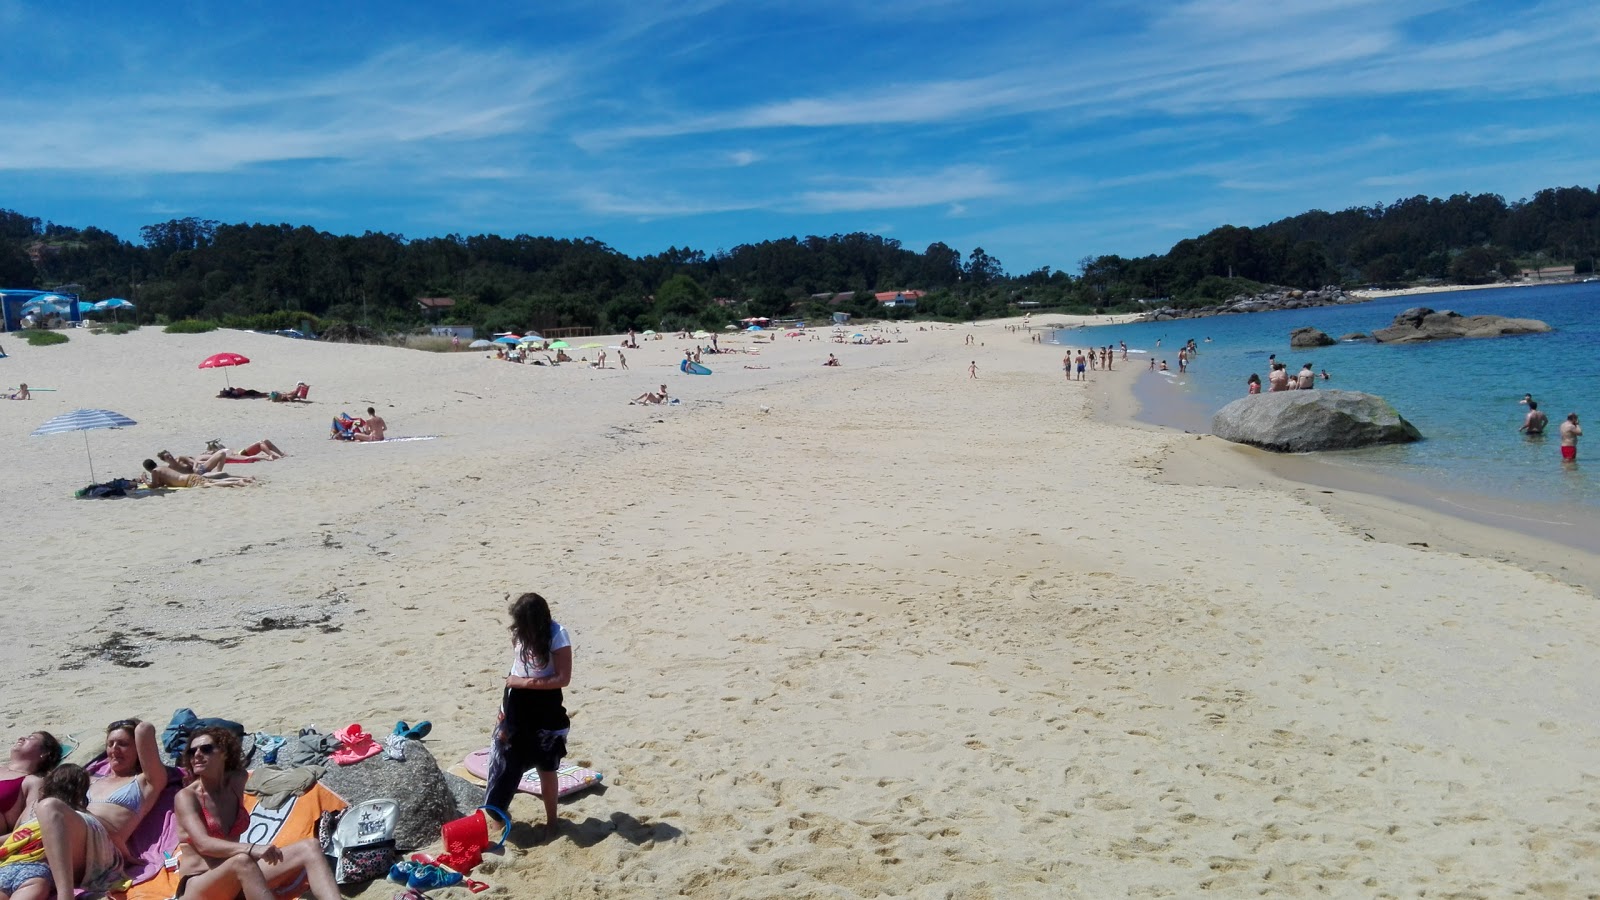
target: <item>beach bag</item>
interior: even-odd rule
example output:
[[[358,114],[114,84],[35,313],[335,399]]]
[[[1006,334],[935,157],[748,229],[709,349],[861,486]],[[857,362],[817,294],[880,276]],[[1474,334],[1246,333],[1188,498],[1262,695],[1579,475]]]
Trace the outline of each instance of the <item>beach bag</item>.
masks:
[[[335,880],[341,884],[361,883],[386,876],[390,868],[399,858],[394,835],[399,812],[397,802],[391,799],[376,799],[365,801],[333,815],[325,812],[318,822],[318,839],[324,842],[324,852],[332,858]]]
[[[438,858],[437,862],[464,874],[468,873],[481,862],[483,851],[490,848],[501,849],[511,830],[511,820],[508,814],[496,807],[484,806],[461,818],[444,823],[441,828],[444,851]],[[499,820],[501,831],[498,840],[491,842],[490,836],[492,829],[489,813],[493,813]]]

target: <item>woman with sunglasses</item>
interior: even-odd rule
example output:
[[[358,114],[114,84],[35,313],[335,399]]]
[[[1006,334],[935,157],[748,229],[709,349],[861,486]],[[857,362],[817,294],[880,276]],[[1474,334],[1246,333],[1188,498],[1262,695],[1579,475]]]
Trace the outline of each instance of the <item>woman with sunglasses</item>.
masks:
[[[183,759],[190,783],[176,795],[175,809],[179,833],[177,854],[180,879],[174,897],[186,900],[230,900],[242,894],[247,900],[270,900],[275,896],[271,885],[281,885],[303,876],[316,900],[338,900],[341,896],[322,849],[314,838],[307,838],[284,848],[242,841],[251,819],[244,805],[244,790],[247,780],[238,737],[225,728],[204,727],[191,734]]]

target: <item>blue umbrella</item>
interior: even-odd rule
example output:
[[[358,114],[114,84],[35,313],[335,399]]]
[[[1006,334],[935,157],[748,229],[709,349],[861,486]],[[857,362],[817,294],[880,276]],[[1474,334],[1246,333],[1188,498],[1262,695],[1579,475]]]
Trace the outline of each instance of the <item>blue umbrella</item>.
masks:
[[[134,304],[127,300],[122,298],[109,298],[95,304],[95,309],[111,309],[134,308]]]
[[[48,435],[74,431],[83,431],[86,451],[91,472],[91,484],[95,481],[93,466],[86,431],[96,429],[129,427],[138,423],[119,413],[106,410],[92,409],[79,409],[72,412],[57,416],[44,423],[32,432],[32,436]]]
[[[519,343],[521,339],[511,335],[506,335],[495,339],[494,342],[504,344],[515,345]]]
[[[78,301],[77,306],[80,316],[93,312],[98,308],[97,304],[84,301]]]
[[[764,331],[762,327],[758,325],[752,325],[745,329],[748,332],[757,332]]]
[[[23,304],[21,308],[24,313],[37,312],[41,311],[53,314],[60,314],[66,312],[71,301],[59,295],[48,294],[36,297]]]

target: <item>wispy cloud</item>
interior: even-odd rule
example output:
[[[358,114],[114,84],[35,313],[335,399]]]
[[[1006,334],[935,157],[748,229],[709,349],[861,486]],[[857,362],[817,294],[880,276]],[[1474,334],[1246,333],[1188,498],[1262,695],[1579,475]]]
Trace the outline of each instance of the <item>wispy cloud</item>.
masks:
[[[922,175],[890,176],[875,178],[835,178],[840,186],[802,192],[798,197],[797,209],[808,212],[860,211],[927,207],[1001,196],[1009,191],[986,169],[975,167],[958,167]]]

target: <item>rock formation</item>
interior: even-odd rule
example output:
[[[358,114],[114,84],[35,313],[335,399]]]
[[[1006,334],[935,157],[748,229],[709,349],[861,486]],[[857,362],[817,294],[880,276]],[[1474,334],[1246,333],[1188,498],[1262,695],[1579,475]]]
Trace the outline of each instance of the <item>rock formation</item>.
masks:
[[[1463,316],[1453,311],[1437,311],[1424,307],[1415,307],[1398,314],[1389,327],[1373,331],[1372,338],[1381,343],[1400,343],[1462,338],[1477,338],[1547,332],[1551,330],[1549,325],[1539,320],[1510,318],[1490,315]]]
[[[1247,396],[1227,405],[1215,414],[1212,424],[1213,434],[1226,440],[1280,452],[1350,449],[1376,444],[1409,442],[1421,439],[1422,435],[1413,425],[1402,418],[1388,402],[1376,396],[1359,392],[1335,390],[1295,390]]]

